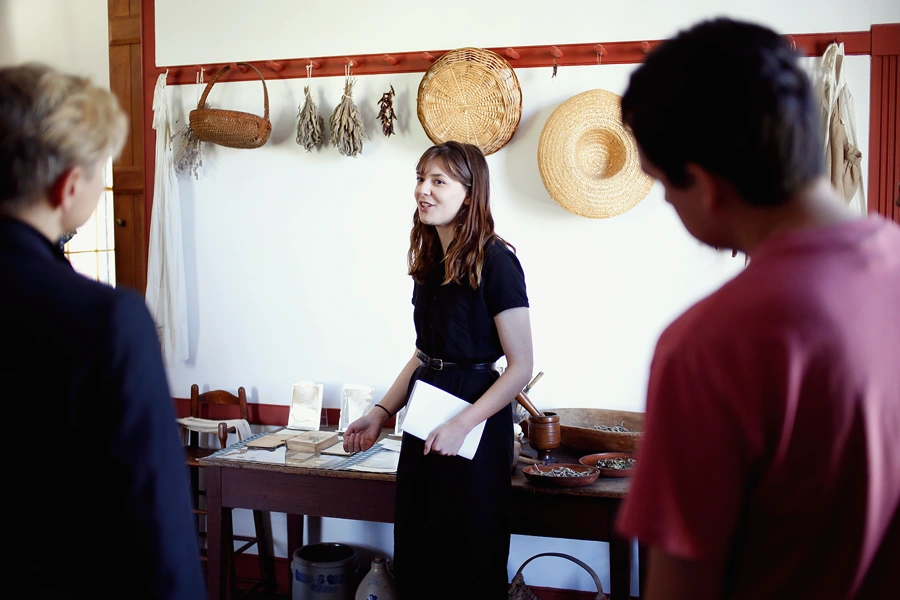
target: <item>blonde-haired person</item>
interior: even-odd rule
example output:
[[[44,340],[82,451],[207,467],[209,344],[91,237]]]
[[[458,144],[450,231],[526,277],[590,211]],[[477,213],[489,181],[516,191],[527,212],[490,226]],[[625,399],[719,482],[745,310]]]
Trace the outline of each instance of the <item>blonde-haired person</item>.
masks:
[[[416,350],[387,393],[371,412],[348,426],[343,443],[348,451],[366,450],[378,438],[384,423],[406,403],[415,380],[431,384],[472,403],[461,414],[432,432],[425,441],[404,433],[397,478],[394,548],[394,567],[400,600],[459,598],[506,598],[508,592],[509,516],[513,446],[511,402],[531,377],[533,366],[531,328],[524,273],[512,247],[495,233],[489,202],[490,182],[487,162],[478,147],[450,141],[427,149],[416,165],[415,210],[408,254],[409,272],[414,281],[413,295]],[[472,460],[457,456],[466,435],[481,421],[486,421],[480,445]],[[500,376],[494,368],[494,362],[505,355],[508,366]]]
[[[120,152],[127,132],[126,118],[113,95],[82,78],[61,73],[44,65],[29,65],[0,68],[0,282],[0,328],[7,351],[0,372],[0,384],[6,394],[12,434],[6,444],[25,454],[13,462],[14,480],[27,481],[16,496],[17,514],[29,532],[15,560],[33,596],[44,598],[86,598],[105,593],[125,598],[201,599],[205,592],[189,493],[189,483],[155,327],[141,297],[132,291],[112,288],[76,274],[56,243],[64,232],[76,230],[90,217],[104,189],[103,164]]]

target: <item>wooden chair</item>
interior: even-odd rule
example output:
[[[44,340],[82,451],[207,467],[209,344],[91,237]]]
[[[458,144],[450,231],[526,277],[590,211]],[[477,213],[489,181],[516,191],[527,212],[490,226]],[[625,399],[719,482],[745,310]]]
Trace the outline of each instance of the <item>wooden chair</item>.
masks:
[[[262,511],[254,509],[255,536],[232,535],[232,543],[228,546],[234,548],[234,540],[243,541],[243,545],[233,551],[228,558],[228,587],[233,598],[244,597],[262,587],[267,594],[275,594],[275,580],[274,563]],[[206,528],[201,526],[200,517],[206,515],[206,510],[201,507],[200,498],[206,495],[200,484],[200,471],[202,467],[199,460],[219,450],[200,447],[199,439],[200,435],[197,431],[190,431],[188,444],[185,450],[191,479],[193,510],[201,547],[201,560],[206,563]],[[245,389],[240,386],[237,396],[225,390],[214,390],[200,394],[198,384],[191,386],[191,417],[201,418],[201,406],[206,405],[226,405],[239,407],[240,418],[249,421],[249,417]],[[236,578],[235,556],[243,553],[256,544],[259,558],[260,580],[240,579]],[[237,428],[220,421],[217,430],[217,435],[221,449],[226,446],[228,433],[235,433]],[[237,583],[249,583],[253,585],[244,591],[241,597],[237,595]],[[230,533],[223,530],[223,536]]]

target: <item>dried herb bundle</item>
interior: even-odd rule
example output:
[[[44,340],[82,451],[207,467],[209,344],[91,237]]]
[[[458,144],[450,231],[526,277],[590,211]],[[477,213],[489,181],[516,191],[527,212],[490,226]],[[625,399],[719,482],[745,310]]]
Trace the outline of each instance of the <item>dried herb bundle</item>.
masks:
[[[393,122],[396,118],[392,104],[392,100],[395,93],[392,84],[389,92],[384,93],[382,97],[378,102],[380,109],[378,117],[381,121],[383,129],[383,134],[387,137],[394,134]]]
[[[311,97],[309,86],[304,86],[305,101],[298,114],[297,143],[305,148],[307,152],[321,145],[324,137],[324,120],[318,111],[317,107]]]
[[[180,133],[182,137],[175,155],[175,160],[174,165],[176,173],[181,174],[185,173],[192,174],[197,180],[199,177],[199,171],[202,166],[202,156],[201,152],[200,141],[193,133],[190,126],[185,126]]]
[[[342,100],[332,113],[330,120],[330,128],[331,144],[336,147],[342,155],[355,157],[363,151],[363,141],[366,136],[365,128],[357,109],[352,99],[352,89],[356,80],[348,76],[345,85],[345,90]]]

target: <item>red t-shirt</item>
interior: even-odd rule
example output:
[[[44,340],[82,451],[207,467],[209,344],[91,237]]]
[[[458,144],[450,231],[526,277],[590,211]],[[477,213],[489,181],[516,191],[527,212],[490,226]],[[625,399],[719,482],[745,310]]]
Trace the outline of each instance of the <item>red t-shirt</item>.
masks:
[[[897,515],[900,504],[900,228],[877,217],[832,227],[780,234],[764,242],[741,274],[679,317],[660,337],[651,367],[645,429],[638,455],[638,469],[616,525],[620,534],[684,559],[725,563],[725,598],[864,598],[900,597],[900,528]]]

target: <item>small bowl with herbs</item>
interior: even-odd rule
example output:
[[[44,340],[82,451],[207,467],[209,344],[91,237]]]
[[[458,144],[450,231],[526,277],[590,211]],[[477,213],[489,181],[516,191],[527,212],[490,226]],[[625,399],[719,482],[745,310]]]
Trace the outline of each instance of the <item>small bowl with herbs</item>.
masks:
[[[608,452],[606,453],[597,453],[584,456],[579,459],[579,464],[598,468],[600,477],[629,477],[633,475],[636,467],[636,462],[631,453],[623,452]]]
[[[560,463],[556,464],[539,464],[529,465],[523,468],[523,473],[528,481],[535,485],[551,487],[580,487],[588,485],[596,481],[600,474],[600,470],[594,467],[581,464],[571,464]]]

